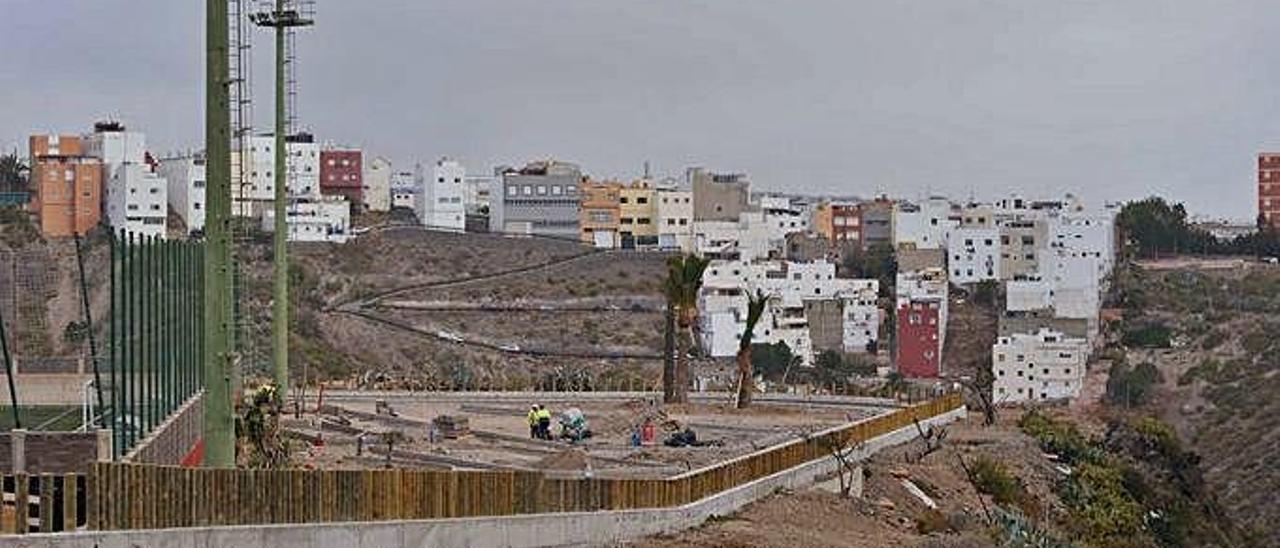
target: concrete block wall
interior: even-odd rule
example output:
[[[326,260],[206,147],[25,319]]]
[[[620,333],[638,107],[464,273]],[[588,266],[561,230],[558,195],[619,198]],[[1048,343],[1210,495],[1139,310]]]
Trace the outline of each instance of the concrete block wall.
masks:
[[[102,458],[110,459],[110,430],[82,432],[34,432],[15,430],[0,435],[0,472],[6,473],[49,474],[87,473],[92,463]]]
[[[311,546],[323,548],[416,548],[465,546],[471,548],[533,548],[579,546],[609,546],[650,535],[674,533],[698,526],[710,517],[728,515],[751,503],[783,489],[798,489],[812,484],[816,478],[835,472],[837,464],[831,457],[813,461],[708,497],[687,505],[672,508],[373,523],[247,526],[111,532],[87,532],[58,535],[31,535],[24,537],[0,537],[0,547],[55,546],[67,548],[125,548],[163,546],[191,548]],[[879,451],[914,439],[918,434],[913,424],[871,440],[859,447],[851,457],[862,460]],[[922,426],[945,424],[963,418],[967,410],[961,408],[921,422]]]
[[[139,442],[137,446],[122,459],[129,462],[164,465],[179,465],[201,440],[203,421],[203,392],[199,392],[182,405],[175,413],[162,423],[146,438]]]

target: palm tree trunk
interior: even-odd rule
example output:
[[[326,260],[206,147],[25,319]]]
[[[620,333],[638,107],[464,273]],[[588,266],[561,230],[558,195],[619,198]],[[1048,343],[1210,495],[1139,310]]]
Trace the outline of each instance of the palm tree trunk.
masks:
[[[664,403],[674,403],[677,372],[676,357],[676,318],[675,307],[668,301],[665,313],[664,323],[665,327],[664,340],[664,349],[662,379],[663,397]]]
[[[742,409],[747,408],[751,402],[752,387],[753,381],[752,375],[751,352],[750,345],[740,349],[736,356],[739,380],[738,385],[737,408]]]
[[[689,365],[687,356],[690,346],[689,328],[685,325],[681,325],[677,337],[678,348],[675,363],[676,363],[674,379],[676,384],[673,388],[673,403],[688,403]]]

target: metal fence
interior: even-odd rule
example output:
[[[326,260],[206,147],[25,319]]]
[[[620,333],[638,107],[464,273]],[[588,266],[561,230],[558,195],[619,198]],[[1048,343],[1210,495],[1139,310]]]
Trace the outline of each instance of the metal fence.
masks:
[[[963,404],[960,394],[956,393],[776,446],[732,460],[664,479],[556,479],[538,472],[504,471],[349,470],[345,471],[201,469],[115,463],[95,463],[91,476],[90,528],[101,530],[116,530],[227,525],[402,520],[670,507],[683,505],[814,460],[831,458],[832,453],[960,408]]]
[[[98,405],[103,411],[103,423],[114,430],[114,457],[124,455],[202,387],[203,336],[203,242],[172,241],[149,237],[130,236],[123,232],[111,242],[111,300],[108,323],[110,365],[105,379],[100,372],[96,382],[103,387]]]

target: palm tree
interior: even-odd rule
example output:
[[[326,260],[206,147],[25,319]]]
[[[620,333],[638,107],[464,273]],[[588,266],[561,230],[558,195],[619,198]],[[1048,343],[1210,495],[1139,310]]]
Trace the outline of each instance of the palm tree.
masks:
[[[26,179],[26,174],[29,170],[19,157],[16,151],[10,154],[0,155],[0,191],[21,191],[26,189],[25,181]]]
[[[664,284],[664,292],[669,306],[674,310],[678,327],[676,356],[673,371],[664,371],[664,398],[667,403],[686,403],[688,399],[688,385],[689,379],[688,352],[692,341],[691,328],[696,324],[698,317],[698,299],[704,273],[710,260],[690,254],[672,257],[668,261],[668,276]]]
[[[761,318],[770,298],[763,291],[757,290],[756,294],[748,296],[746,324],[740,342],[736,358],[739,376],[738,389],[737,408],[742,409],[748,407],[751,401],[753,370],[751,355],[751,349],[755,328]]]

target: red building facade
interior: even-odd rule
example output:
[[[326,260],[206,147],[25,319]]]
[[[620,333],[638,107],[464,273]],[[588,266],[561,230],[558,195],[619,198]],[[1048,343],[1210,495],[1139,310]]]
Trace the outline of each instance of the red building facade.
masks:
[[[353,204],[362,204],[362,153],[358,150],[326,150],[320,152],[320,186],[322,195],[344,196]]]
[[[1260,153],[1258,157],[1258,211],[1263,223],[1280,228],[1280,153]]]
[[[907,378],[937,378],[940,374],[941,353],[939,331],[939,310],[937,302],[919,301],[910,301],[898,307],[896,320],[897,328],[897,367],[900,374]]]
[[[862,223],[862,211],[860,206],[856,204],[845,204],[831,203],[832,243],[838,245],[844,242],[856,242],[861,245],[863,236]]]

